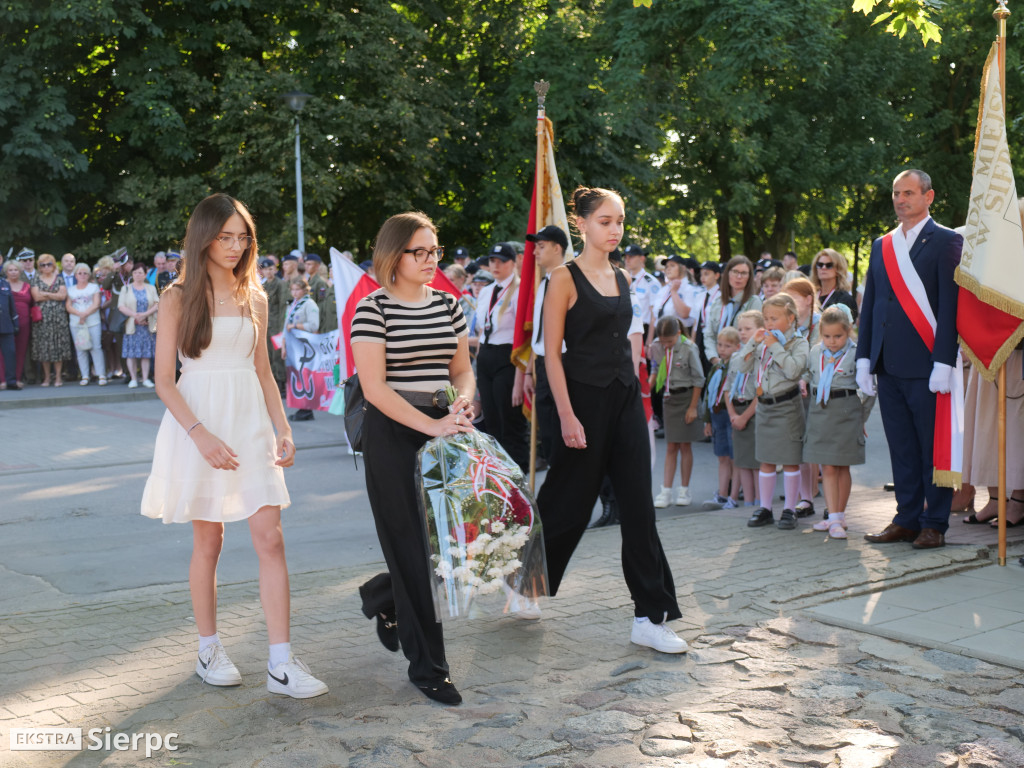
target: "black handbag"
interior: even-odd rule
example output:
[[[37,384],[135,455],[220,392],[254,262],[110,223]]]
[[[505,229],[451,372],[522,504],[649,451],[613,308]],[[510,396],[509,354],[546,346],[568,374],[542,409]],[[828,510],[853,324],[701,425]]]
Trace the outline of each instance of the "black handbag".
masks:
[[[344,415],[345,433],[353,451],[361,452],[363,448],[363,424],[366,407],[366,401],[356,372],[343,382],[345,410]]]
[[[360,384],[357,371],[343,382],[344,402],[344,424],[346,436],[353,451],[360,453],[363,449],[363,423],[367,403]],[[386,333],[386,320],[384,320],[384,312],[378,297],[372,295],[371,298],[377,306],[385,325],[385,335]]]

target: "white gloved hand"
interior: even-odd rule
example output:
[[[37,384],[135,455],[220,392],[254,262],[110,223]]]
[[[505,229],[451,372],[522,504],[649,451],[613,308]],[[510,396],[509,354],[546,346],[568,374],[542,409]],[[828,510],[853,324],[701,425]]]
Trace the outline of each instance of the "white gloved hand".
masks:
[[[858,386],[865,395],[872,397],[876,395],[876,390],[874,381],[874,377],[870,371],[871,363],[869,358],[861,358],[856,360],[856,381]]]
[[[948,394],[951,390],[952,386],[952,377],[954,373],[953,367],[949,365],[935,362],[929,380],[929,390],[934,393]]]

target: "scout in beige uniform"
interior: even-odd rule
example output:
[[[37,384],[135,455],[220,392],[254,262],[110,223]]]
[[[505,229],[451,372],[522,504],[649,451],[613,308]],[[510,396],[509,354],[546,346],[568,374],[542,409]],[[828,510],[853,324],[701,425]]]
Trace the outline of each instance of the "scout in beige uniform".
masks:
[[[822,342],[812,349],[805,378],[809,382],[812,402],[806,431],[804,454],[808,460],[822,465],[826,503],[829,511],[828,518],[814,525],[815,530],[828,531],[831,538],[846,538],[845,508],[849,498],[851,486],[850,466],[865,463],[865,446],[864,423],[873,403],[873,398],[861,399],[857,391],[855,362],[856,344],[851,338],[852,322],[846,305],[835,305],[824,312],[820,325]]]
[[[760,462],[759,485],[762,506],[748,521],[748,527],[758,527],[774,522],[771,505],[775,490],[777,465],[782,463],[784,471],[785,505],[778,524],[779,529],[791,530],[796,527],[795,505],[798,499],[805,423],[803,407],[799,394],[799,382],[806,367],[809,350],[808,341],[796,333],[797,307],[791,296],[781,293],[765,301],[763,308],[765,324],[739,352],[741,361],[737,370],[742,373],[755,373],[758,402],[758,416],[755,427],[755,457]]]
[[[651,390],[663,389],[663,410],[666,450],[663,484],[654,501],[655,508],[665,508],[671,504],[677,458],[680,468],[681,486],[675,495],[676,506],[688,506],[691,502],[689,485],[693,464],[692,442],[703,439],[703,421],[697,417],[704,378],[697,345],[682,333],[682,325],[678,318],[669,315],[658,321],[656,331],[661,350],[657,363],[652,359]]]
[[[741,355],[737,354],[731,358],[727,385],[729,394],[726,403],[732,429],[734,477],[738,475],[737,485],[742,487],[745,501],[748,506],[758,507],[757,471],[760,465],[755,456],[755,431],[757,403],[755,373],[743,373],[739,371]],[[750,310],[741,314],[737,320],[737,330],[742,344],[746,344],[753,337],[757,330],[764,327],[764,319],[760,310]]]

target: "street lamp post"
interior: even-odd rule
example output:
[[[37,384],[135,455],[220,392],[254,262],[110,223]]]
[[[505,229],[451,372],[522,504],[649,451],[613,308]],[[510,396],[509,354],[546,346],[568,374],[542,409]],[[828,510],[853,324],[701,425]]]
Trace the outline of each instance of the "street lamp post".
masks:
[[[283,99],[287,105],[295,114],[295,160],[296,194],[298,238],[298,251],[305,253],[305,241],[302,192],[301,159],[300,128],[300,112],[311,95],[298,90],[294,90],[282,95]]]

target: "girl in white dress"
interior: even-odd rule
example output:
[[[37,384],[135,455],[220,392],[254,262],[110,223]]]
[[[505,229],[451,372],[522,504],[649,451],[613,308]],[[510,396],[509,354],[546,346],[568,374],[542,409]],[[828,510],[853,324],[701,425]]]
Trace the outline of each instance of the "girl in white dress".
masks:
[[[289,585],[280,512],[290,501],[282,470],[294,464],[295,445],[271,371],[266,344],[258,343],[267,328],[268,302],[258,280],[256,235],[253,220],[244,204],[220,192],[203,199],[189,219],[184,244],[186,259],[178,279],[162,294],[160,326],[156,347],[156,391],[167,408],[157,436],[152,470],[144,492],[141,514],[171,523],[192,523],[194,545],[188,577],[200,641],[196,672],[209,685],[240,685],[241,676],[221,645],[216,628],[216,568],[222,546],[225,522],[247,520],[259,563],[260,594],[269,635],[268,691],[305,699],[327,693],[327,686],[312,676],[307,667],[290,653]],[[179,353],[182,361],[180,381],[175,385],[175,362]]]

